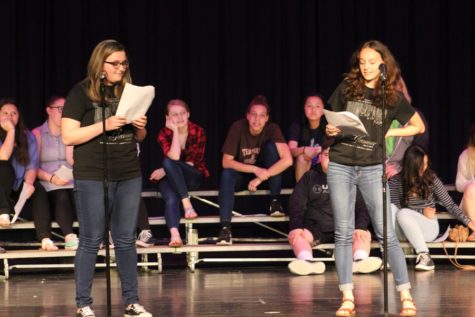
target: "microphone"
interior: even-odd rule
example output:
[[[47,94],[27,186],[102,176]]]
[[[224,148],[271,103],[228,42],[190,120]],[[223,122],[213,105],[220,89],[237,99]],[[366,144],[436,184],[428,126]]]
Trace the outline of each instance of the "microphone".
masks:
[[[104,81],[106,77],[106,72],[102,72],[99,74],[100,84],[100,93],[102,98],[104,98],[105,94],[105,81]],[[104,102],[100,103],[103,104],[103,103]]]
[[[379,66],[380,74],[380,78],[382,82],[386,82],[387,78],[387,68],[386,64],[382,63]]]

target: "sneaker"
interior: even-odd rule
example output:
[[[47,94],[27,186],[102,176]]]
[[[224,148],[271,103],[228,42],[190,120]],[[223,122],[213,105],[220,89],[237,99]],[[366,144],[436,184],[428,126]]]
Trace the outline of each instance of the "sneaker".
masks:
[[[275,217],[281,217],[285,216],[285,214],[281,203],[277,199],[273,199],[271,202],[270,207],[270,216]]]
[[[222,228],[219,234],[217,243],[215,244],[220,245],[231,245],[232,243],[232,235],[230,227],[222,227]]]
[[[138,304],[131,304],[125,308],[124,317],[134,316],[145,317],[152,317],[152,314],[146,311],[144,307],[142,305]]]
[[[367,257],[367,258],[356,261],[353,262],[353,267],[352,272],[355,273],[363,273],[361,274],[371,273],[377,271],[381,268],[382,264],[383,261],[378,257]]]
[[[5,253],[6,251],[4,248],[0,247],[0,253]]]
[[[142,230],[138,236],[138,238],[136,241],[136,245],[140,247],[146,248],[154,246],[156,242],[156,240],[152,235],[152,234],[151,230]]]
[[[321,274],[324,273],[326,268],[324,263],[322,262],[311,260],[306,260],[298,259],[289,263],[288,266],[289,270],[293,273],[299,275]]]
[[[89,307],[91,306],[84,306],[86,307],[79,308],[76,313],[76,317],[95,317],[94,311]]]
[[[424,252],[422,252],[417,255],[416,261],[415,270],[424,271],[430,271],[435,269],[435,267],[434,263],[429,254],[430,253]]]
[[[78,246],[79,240],[76,234],[72,233],[65,236],[65,249],[68,250],[77,250]]]

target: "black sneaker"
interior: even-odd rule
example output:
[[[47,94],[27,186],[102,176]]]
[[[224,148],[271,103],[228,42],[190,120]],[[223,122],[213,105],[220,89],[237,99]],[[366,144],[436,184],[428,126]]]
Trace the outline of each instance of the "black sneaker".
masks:
[[[137,240],[136,241],[136,245],[140,247],[146,248],[154,246],[156,242],[156,240],[153,236],[151,232],[151,230],[142,230],[138,236]]]
[[[277,199],[273,199],[271,202],[270,207],[270,216],[275,217],[281,217],[285,216],[285,214],[281,203]]]
[[[89,307],[91,306],[84,306],[86,307],[79,308],[77,312],[76,313],[76,317],[96,317],[93,310]]]
[[[151,313],[147,312],[143,306],[139,304],[131,304],[125,308],[124,317],[134,316],[145,317],[153,317]]]
[[[430,271],[435,269],[435,267],[434,263],[429,254],[430,253],[424,252],[422,252],[417,255],[415,269],[421,271]]]
[[[230,227],[222,227],[222,228],[219,234],[217,243],[215,244],[220,245],[231,245],[232,243],[232,235]]]

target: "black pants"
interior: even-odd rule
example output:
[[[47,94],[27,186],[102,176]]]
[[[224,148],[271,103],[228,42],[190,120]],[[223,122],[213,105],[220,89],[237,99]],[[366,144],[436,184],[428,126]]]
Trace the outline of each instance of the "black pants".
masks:
[[[0,214],[10,214],[14,212],[14,207],[12,199],[13,186],[15,178],[14,170],[10,162],[4,160],[0,160],[0,180],[1,178],[0,185]]]

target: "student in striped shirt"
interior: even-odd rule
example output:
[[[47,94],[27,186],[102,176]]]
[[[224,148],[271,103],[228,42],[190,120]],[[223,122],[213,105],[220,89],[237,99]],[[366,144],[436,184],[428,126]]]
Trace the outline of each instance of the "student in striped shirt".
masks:
[[[457,206],[449,195],[442,182],[437,176],[435,172],[430,169],[429,159],[424,149],[417,145],[412,145],[407,150],[403,159],[401,172],[391,179],[389,183],[391,198],[393,218],[397,223],[396,230],[400,238],[406,238],[414,248],[418,255],[416,261],[415,270],[434,270],[435,266],[429,254],[429,250],[426,243],[434,240],[439,233],[439,225],[436,213],[436,203],[440,204],[459,220],[473,231],[475,231],[475,222],[471,219]]]

